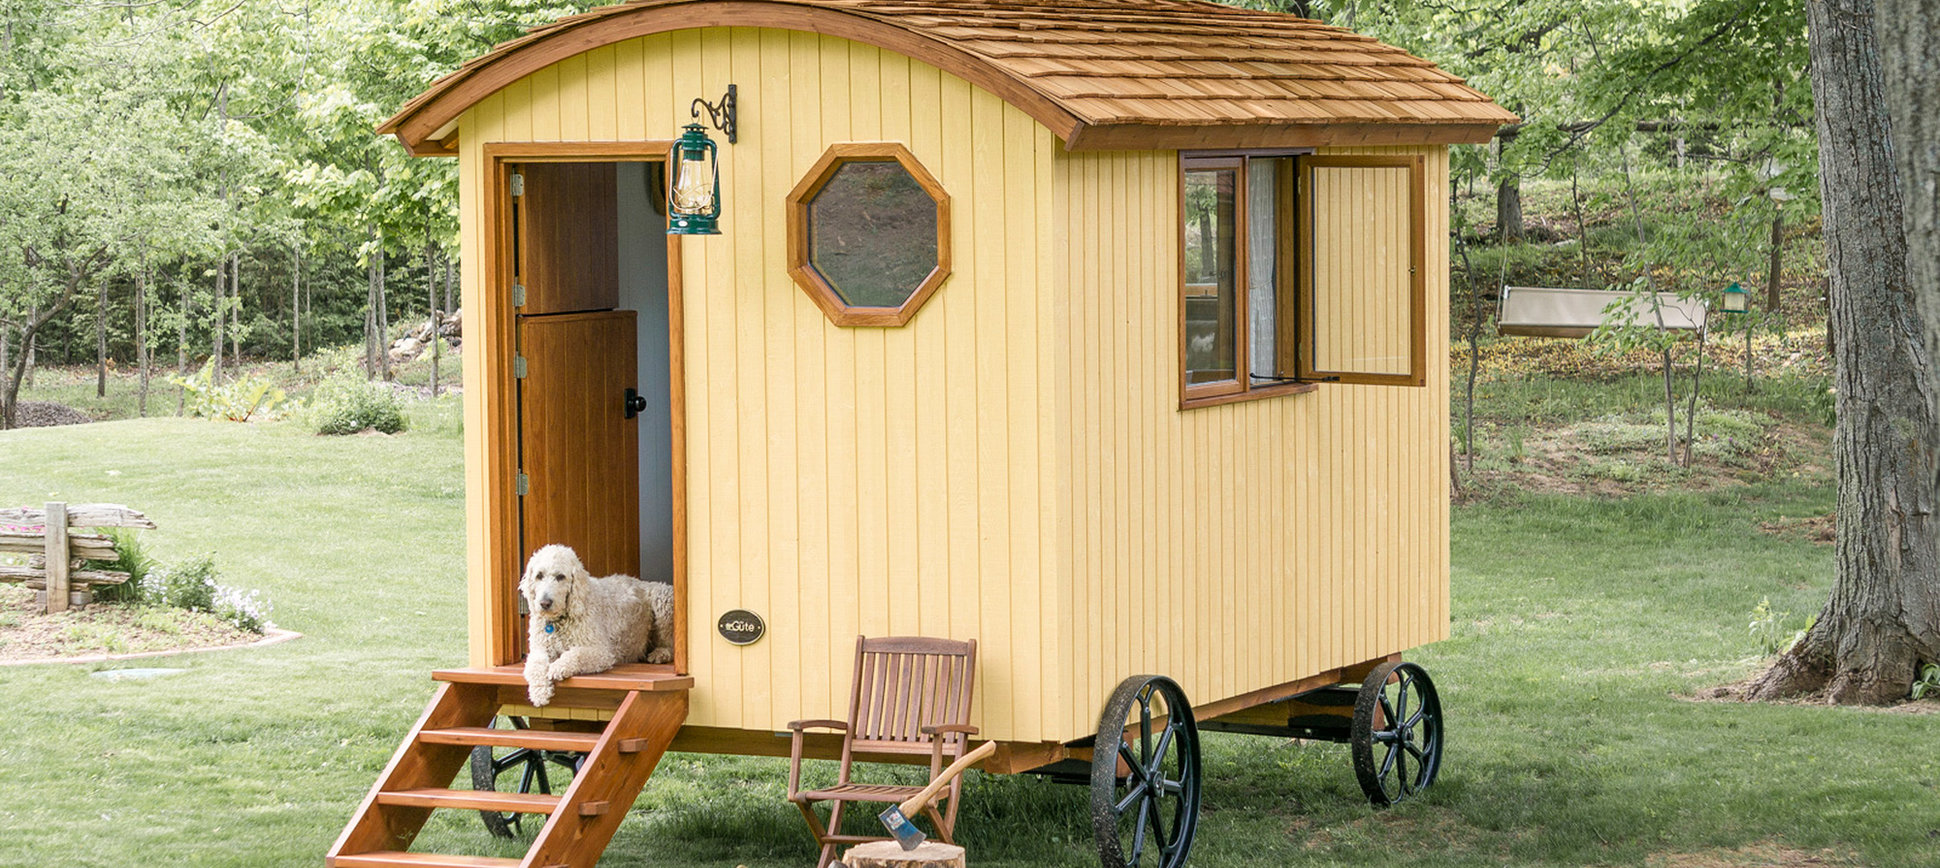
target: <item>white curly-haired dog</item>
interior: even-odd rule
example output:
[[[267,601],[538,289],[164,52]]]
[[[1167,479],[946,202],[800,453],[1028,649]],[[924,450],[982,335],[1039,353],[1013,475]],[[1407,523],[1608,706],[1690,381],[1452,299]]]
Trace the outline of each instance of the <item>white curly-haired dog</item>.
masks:
[[[591,577],[572,548],[554,543],[533,553],[520,580],[520,591],[529,607],[529,648],[524,673],[532,706],[544,706],[552,700],[555,682],[577,675],[600,672],[625,662],[667,663],[673,659],[673,590],[670,584],[643,581],[627,575]]]

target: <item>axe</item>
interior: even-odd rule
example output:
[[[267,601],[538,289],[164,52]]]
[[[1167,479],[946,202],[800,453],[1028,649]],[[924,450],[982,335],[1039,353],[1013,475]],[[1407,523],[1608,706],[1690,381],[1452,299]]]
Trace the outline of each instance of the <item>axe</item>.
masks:
[[[926,835],[907,818],[919,812],[947,785],[970,766],[995,752],[997,743],[989,741],[957,759],[919,792],[897,805],[892,805],[879,815],[879,820],[905,851],[913,850],[926,840]]]

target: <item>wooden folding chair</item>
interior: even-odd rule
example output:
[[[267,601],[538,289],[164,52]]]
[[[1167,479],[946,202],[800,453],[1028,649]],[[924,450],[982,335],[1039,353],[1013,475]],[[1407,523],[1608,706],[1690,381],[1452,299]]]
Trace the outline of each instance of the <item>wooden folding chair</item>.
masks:
[[[922,787],[857,783],[851,779],[851,763],[855,754],[929,754],[932,780],[947,763],[967,752],[967,738],[979,731],[968,723],[975,668],[976,642],[916,637],[858,637],[849,721],[811,720],[792,722],[791,767],[788,784],[789,799],[799,807],[822,851],[816,868],[823,868],[833,861],[839,845],[885,840],[886,836],[841,835],[843,807],[850,802],[897,803],[913,795]],[[799,788],[805,731],[812,728],[839,730],[844,734],[837,782],[828,788],[804,791]],[[960,775],[924,810],[942,842],[952,843],[962,779]],[[832,802],[826,827],[812,806],[821,801]]]

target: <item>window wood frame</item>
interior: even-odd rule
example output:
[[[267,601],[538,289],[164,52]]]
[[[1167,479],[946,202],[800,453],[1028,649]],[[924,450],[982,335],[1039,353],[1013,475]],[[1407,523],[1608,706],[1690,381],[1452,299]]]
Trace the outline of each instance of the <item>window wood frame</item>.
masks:
[[[1255,159],[1282,160],[1285,170],[1277,173],[1275,284],[1277,306],[1275,370],[1283,372],[1295,370],[1298,305],[1294,283],[1298,266],[1305,258],[1298,242],[1296,197],[1299,157],[1309,151],[1269,151],[1181,152],[1176,188],[1179,249],[1177,268],[1177,333],[1180,395],[1179,410],[1313,391],[1317,385],[1299,378],[1255,384],[1250,351],[1251,328],[1249,162]],[[1186,179],[1189,171],[1232,170],[1235,176],[1234,205],[1234,378],[1210,383],[1191,383],[1187,363],[1188,329],[1187,322]]]
[[[1425,386],[1427,361],[1426,232],[1425,156],[1415,155],[1306,155],[1295,158],[1296,171],[1300,179],[1297,226],[1301,256],[1296,292],[1297,340],[1295,374],[1297,379],[1368,385]],[[1400,374],[1322,370],[1314,365],[1315,341],[1314,299],[1317,262],[1313,233],[1317,221],[1314,171],[1324,168],[1399,168],[1408,170],[1410,301],[1410,371]]]
[[[786,225],[788,274],[835,326],[899,327],[905,325],[946,280],[952,272],[950,197],[936,178],[928,172],[905,146],[894,141],[831,144],[787,197]],[[854,162],[890,162],[897,162],[936,204],[936,261],[932,269],[903,303],[896,306],[861,306],[848,303],[813,263],[810,227],[812,201],[844,165]]]

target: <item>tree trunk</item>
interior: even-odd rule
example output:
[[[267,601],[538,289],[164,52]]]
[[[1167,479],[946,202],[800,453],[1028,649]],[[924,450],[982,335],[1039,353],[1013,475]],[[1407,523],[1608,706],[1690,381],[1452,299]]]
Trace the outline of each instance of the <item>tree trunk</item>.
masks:
[[[191,282],[186,279],[179,280],[180,292],[181,316],[178,322],[178,338],[177,347],[178,375],[186,378],[189,373],[188,345],[189,341],[188,324],[192,313],[193,303]],[[180,416],[184,413],[185,392],[178,388],[178,402],[175,415]]]
[[[0,388],[0,431],[14,428],[20,387],[30,375],[33,364],[32,350],[40,329],[68,306],[87,275],[86,270],[70,262],[62,293],[44,312],[35,304],[29,317],[22,327],[22,345],[28,349],[15,361],[12,371],[0,373],[5,378],[4,386]]]
[[[300,249],[292,247],[292,299],[291,303],[292,325],[292,351],[293,371],[301,372],[301,254]]]
[[[146,252],[144,251],[140,270],[137,276],[135,303],[135,338],[138,373],[138,415],[145,417],[151,372],[151,349],[149,345],[148,314],[148,272]]]
[[[437,301],[437,266],[435,261],[433,244],[427,239],[423,256],[426,270],[427,290],[427,304],[430,326],[429,338],[432,351],[432,365],[430,379],[430,396],[435,399],[439,391],[438,372],[439,355],[437,351],[439,316]]]
[[[378,360],[384,381],[389,382],[394,378],[389,355],[387,281],[387,264],[380,250],[377,260],[375,293]]]
[[[1520,194],[1520,180],[1518,175],[1508,170],[1504,165],[1503,157],[1518,135],[1513,131],[1506,131],[1499,134],[1496,141],[1498,178],[1496,206],[1496,239],[1500,242],[1523,239],[1525,232]]]
[[[1919,664],[1940,660],[1940,522],[1936,471],[1940,471],[1940,430],[1934,408],[1936,382],[1907,275],[1908,254],[1898,173],[1894,167],[1870,0],[1812,0],[1807,3],[1812,80],[1821,153],[1821,183],[1836,351],[1837,429],[1834,448],[1838,490],[1835,585],[1812,630],[1757,680],[1749,694],[1759,700],[1824,690],[1827,701],[1845,704],[1882,704],[1906,697]]]
[[[1894,153],[1904,196],[1906,232],[1909,246],[1908,274],[1923,310],[1932,357],[1940,359],[1940,37],[1929,24],[1940,15],[1940,0],[1879,0],[1881,19],[1890,22],[1924,22],[1929,26],[1902,26],[1881,28],[1879,49],[1884,72],[1886,104],[1891,117]]]
[[[376,377],[378,373],[377,351],[377,308],[378,260],[379,254],[375,252],[377,236],[374,228],[368,231],[373,250],[367,263],[367,290],[366,313],[364,328],[365,347],[364,360],[367,379]]]
[[[1769,313],[1776,314],[1781,310],[1780,285],[1782,273],[1783,212],[1781,203],[1774,201],[1774,213],[1771,221],[1765,307]]]
[[[223,335],[226,316],[224,309],[227,254],[218,257],[216,265],[216,277],[212,307],[211,326],[212,332],[211,385],[220,382],[223,365],[224,347],[224,339]]]
[[[231,322],[230,336],[231,342],[231,359],[240,374],[241,368],[240,337],[242,333],[242,327],[240,314],[242,306],[242,295],[240,287],[240,251],[231,254],[230,265],[230,291],[234,303],[229,307]]]
[[[1499,242],[1520,241],[1526,236],[1520,194],[1519,177],[1512,175],[1506,175],[1498,182],[1497,193],[1497,212],[1496,216],[1497,238]]]
[[[97,398],[105,398],[105,389],[107,360],[106,321],[108,301],[108,280],[103,280],[98,284],[97,297],[97,309],[95,321],[97,344]]]
[[[35,333],[23,328],[21,342],[23,357],[25,361],[24,382],[26,386],[32,387],[34,383],[34,371],[37,365],[37,341]],[[37,302],[30,306],[28,321],[33,322],[39,318],[39,308]]]
[[[1693,377],[1693,387],[1688,399],[1687,411],[1685,415],[1685,436],[1683,458],[1683,467],[1691,468],[1694,462],[1695,416],[1697,407],[1703,367],[1705,343],[1708,336],[1708,322],[1701,325],[1697,335],[1698,342]]]

